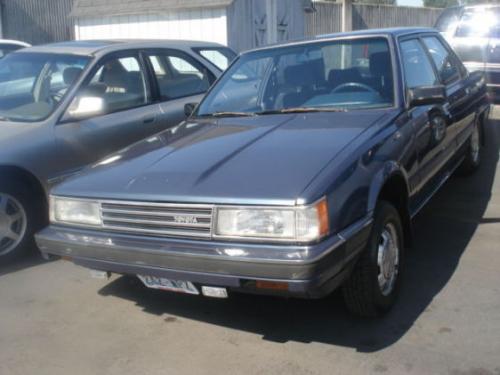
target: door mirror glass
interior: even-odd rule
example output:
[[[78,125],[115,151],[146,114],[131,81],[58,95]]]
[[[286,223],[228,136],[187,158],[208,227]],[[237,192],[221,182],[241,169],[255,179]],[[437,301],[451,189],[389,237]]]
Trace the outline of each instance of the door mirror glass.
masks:
[[[408,90],[408,98],[409,106],[412,107],[426,105],[439,104],[443,104],[446,100],[446,91],[444,85],[435,85],[433,86],[422,86],[413,88]]]
[[[100,97],[86,96],[76,97],[68,109],[69,118],[74,119],[81,119],[102,114],[105,112],[104,100]]]

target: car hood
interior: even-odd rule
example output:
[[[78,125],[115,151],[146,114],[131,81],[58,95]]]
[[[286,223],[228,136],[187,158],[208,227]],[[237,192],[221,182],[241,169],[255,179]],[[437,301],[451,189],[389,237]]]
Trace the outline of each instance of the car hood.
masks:
[[[347,112],[267,115],[262,116],[189,121],[135,144],[87,169],[81,174],[66,181],[54,190],[54,194],[60,195],[107,199],[146,200],[175,202],[269,204],[294,204],[301,193],[322,169],[354,139],[383,116],[384,110]]]

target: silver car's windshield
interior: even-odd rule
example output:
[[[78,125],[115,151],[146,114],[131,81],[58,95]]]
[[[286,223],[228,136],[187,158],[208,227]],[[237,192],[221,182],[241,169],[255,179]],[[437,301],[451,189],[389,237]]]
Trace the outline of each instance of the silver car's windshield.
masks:
[[[43,53],[26,53],[13,53],[0,60],[0,120],[27,122],[39,121],[45,119],[54,111],[65,94],[76,81],[89,61],[89,57]]]
[[[330,110],[336,109],[343,110],[392,106],[394,97],[391,55],[387,39],[380,37],[336,40],[260,50],[242,55],[228,70],[199,106],[196,116],[257,114],[264,114],[280,112]]]

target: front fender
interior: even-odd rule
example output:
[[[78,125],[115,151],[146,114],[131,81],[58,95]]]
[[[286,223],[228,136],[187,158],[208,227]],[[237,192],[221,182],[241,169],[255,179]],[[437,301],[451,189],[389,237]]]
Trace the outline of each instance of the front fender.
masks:
[[[408,177],[406,171],[399,164],[394,161],[387,161],[383,166],[374,176],[370,185],[369,190],[367,206],[367,213],[372,214],[375,209],[378,200],[381,192],[384,187],[389,180],[394,177],[401,178],[404,182],[407,195],[409,191],[408,188]]]

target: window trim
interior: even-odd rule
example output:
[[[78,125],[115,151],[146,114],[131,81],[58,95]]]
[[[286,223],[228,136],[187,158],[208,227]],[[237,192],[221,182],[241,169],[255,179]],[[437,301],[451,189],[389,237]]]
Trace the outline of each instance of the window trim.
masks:
[[[158,103],[166,103],[177,100],[194,96],[206,94],[217,79],[211,69],[189,54],[181,50],[173,48],[148,48],[146,49],[141,49],[140,53],[144,60],[145,65],[147,65],[152,85],[154,88],[154,92],[155,96],[154,101]],[[205,91],[182,96],[179,97],[166,99],[162,97],[157,77],[149,57],[156,54],[162,54],[183,59],[190,64],[201,71],[207,73],[209,88]]]
[[[68,109],[74,99],[82,88],[89,84],[92,79],[105,62],[110,60],[129,57],[135,57],[142,71],[144,79],[146,92],[146,102],[136,106],[112,111],[97,115],[91,115],[78,120],[78,122],[87,120],[93,118],[97,118],[122,112],[144,107],[154,104],[151,83],[148,74],[147,67],[146,67],[138,49],[126,49],[128,50],[123,50],[112,52],[103,56],[97,60],[87,73],[83,80],[71,96],[71,97],[63,111],[56,125],[74,122],[76,121],[68,116]]]

